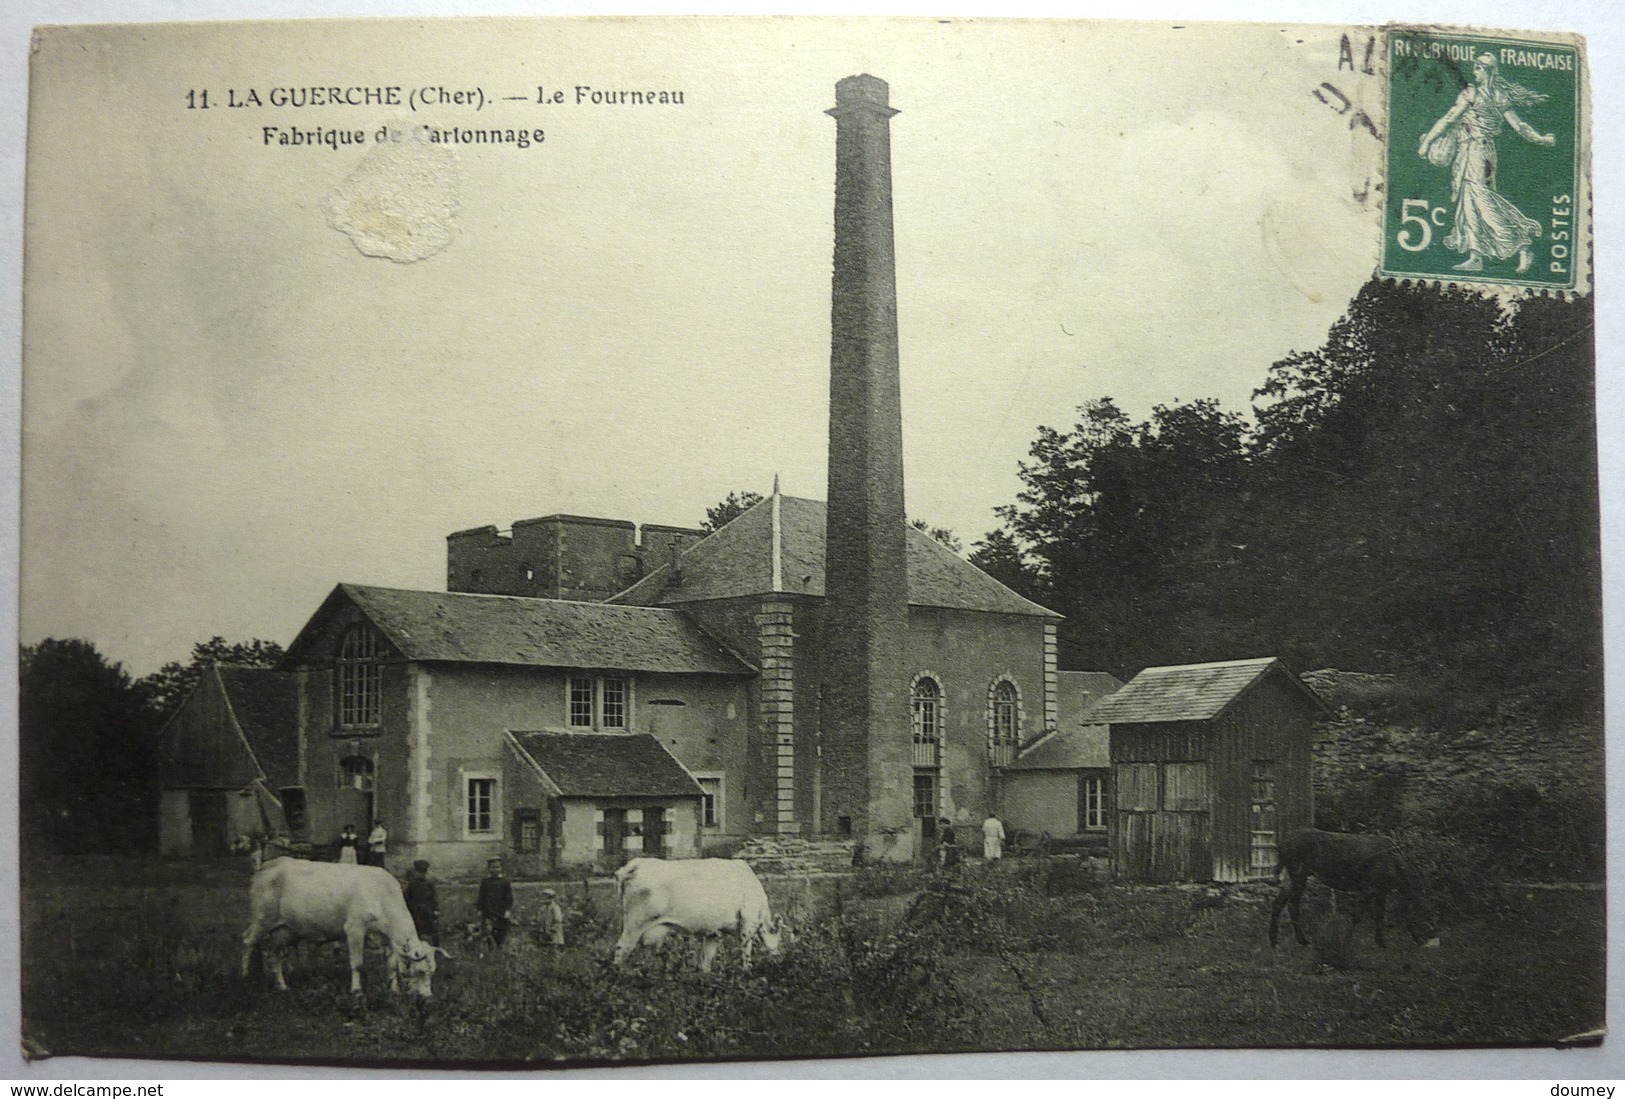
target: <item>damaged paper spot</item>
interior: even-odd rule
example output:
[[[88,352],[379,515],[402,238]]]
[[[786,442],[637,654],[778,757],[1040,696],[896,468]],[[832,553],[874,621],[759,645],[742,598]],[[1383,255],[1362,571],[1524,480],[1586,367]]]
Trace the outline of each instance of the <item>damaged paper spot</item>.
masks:
[[[409,138],[375,147],[325,201],[328,224],[348,237],[362,254],[403,263],[420,261],[448,247],[457,234],[455,222],[460,206],[456,156],[448,149]]]

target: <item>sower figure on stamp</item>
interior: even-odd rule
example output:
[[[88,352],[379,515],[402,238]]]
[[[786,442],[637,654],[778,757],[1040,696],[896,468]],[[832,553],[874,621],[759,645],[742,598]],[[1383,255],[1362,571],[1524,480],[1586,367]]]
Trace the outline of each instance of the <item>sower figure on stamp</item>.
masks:
[[[1514,107],[1541,103],[1548,97],[1501,77],[1497,60],[1488,53],[1478,56],[1473,62],[1473,84],[1463,89],[1453,106],[1420,140],[1419,155],[1437,166],[1451,166],[1454,222],[1444,241],[1445,248],[1468,255],[1455,269],[1470,272],[1482,271],[1484,259],[1504,260],[1517,256],[1517,273],[1526,273],[1532,264],[1531,242],[1542,233],[1540,224],[1524,214],[1496,190],[1497,150],[1495,140],[1505,124],[1533,145],[1554,146],[1553,134],[1540,134],[1516,114]]]
[[[488,875],[481,883],[478,895],[477,906],[483,924],[497,947],[504,945],[508,934],[514,901],[514,897],[511,883],[504,877],[502,860],[494,858],[488,861]]]
[[[413,920],[420,939],[434,946],[440,945],[438,929],[438,903],[436,886],[428,876],[430,865],[427,860],[416,860],[403,886],[403,894],[407,909]]]

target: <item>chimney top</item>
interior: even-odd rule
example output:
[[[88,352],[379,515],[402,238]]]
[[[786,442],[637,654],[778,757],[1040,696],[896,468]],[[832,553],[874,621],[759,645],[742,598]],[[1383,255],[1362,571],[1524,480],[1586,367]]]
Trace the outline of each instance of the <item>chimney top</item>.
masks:
[[[838,105],[845,105],[850,102],[859,101],[887,107],[889,87],[885,80],[867,74],[848,76],[836,83],[836,96]]]
[[[844,112],[854,109],[871,111],[888,118],[900,112],[889,107],[889,87],[886,81],[868,74],[848,76],[836,83],[836,106],[825,113],[840,118]]]

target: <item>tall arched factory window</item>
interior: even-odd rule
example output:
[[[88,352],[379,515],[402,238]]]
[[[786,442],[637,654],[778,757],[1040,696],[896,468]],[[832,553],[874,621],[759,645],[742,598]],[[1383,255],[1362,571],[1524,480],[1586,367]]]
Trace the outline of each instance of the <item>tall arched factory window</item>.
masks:
[[[941,689],[936,680],[928,676],[921,676],[914,681],[912,692],[912,728],[914,765],[918,767],[938,767],[940,763],[941,735]]]
[[[1001,678],[993,684],[990,691],[988,744],[989,760],[993,766],[1005,766],[1014,761],[1019,743],[1020,727],[1019,695],[1015,685],[1009,678]]]
[[[337,657],[339,720],[341,728],[376,726],[380,718],[380,671],[377,633],[367,625],[356,625],[345,634]]]

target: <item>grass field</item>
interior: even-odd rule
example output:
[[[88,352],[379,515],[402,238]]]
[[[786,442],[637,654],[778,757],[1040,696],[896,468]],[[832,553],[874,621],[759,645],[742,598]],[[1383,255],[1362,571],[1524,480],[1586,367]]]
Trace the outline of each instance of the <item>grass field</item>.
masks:
[[[1364,926],[1344,945],[1345,918],[1330,911],[1330,895],[1312,888],[1304,911],[1316,945],[1267,944],[1269,889],[1133,888],[1085,881],[1063,862],[1010,861],[992,875],[975,868],[950,888],[907,873],[767,882],[777,910],[790,914],[801,930],[786,953],[741,974],[727,946],[713,975],[696,972],[692,946],[636,958],[622,971],[605,964],[619,926],[608,889],[563,891],[573,920],[571,945],[556,953],[523,921],[503,951],[451,938],[429,1003],[388,994],[380,958],[368,958],[365,995],[349,995],[346,963],[338,949],[305,946],[290,968],[290,993],[277,994],[264,974],[238,975],[249,871],[245,862],[168,863],[102,858],[29,868],[22,887],[24,1036],[52,1053],[268,1061],[586,1062],[1010,1049],[1550,1044],[1604,1024],[1604,912],[1601,892],[1489,888],[1447,899],[1441,948],[1421,951],[1396,927],[1380,951]],[[446,926],[470,915],[472,887],[444,887]],[[521,889],[520,917],[535,911]]]

